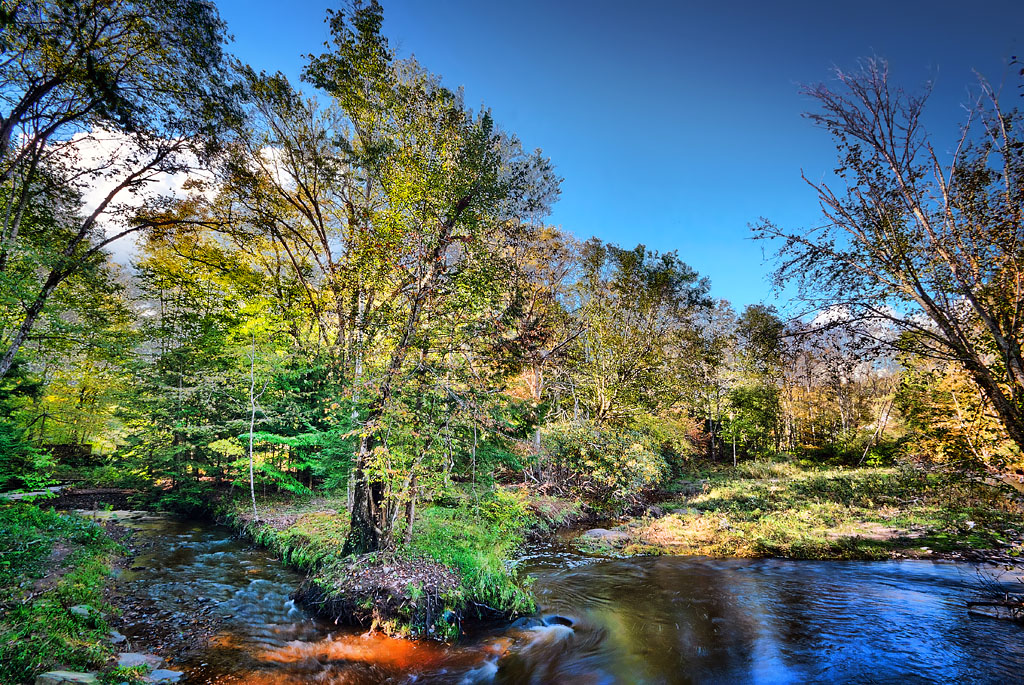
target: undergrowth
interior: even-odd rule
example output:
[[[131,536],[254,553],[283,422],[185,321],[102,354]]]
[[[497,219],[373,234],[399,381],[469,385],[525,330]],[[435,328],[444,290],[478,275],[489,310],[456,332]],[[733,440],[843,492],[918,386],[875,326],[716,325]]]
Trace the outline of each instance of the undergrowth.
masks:
[[[465,502],[456,508],[426,507],[414,527],[409,552],[426,556],[455,569],[461,577],[467,599],[486,609],[508,613],[527,613],[534,610],[533,600],[523,581],[509,569],[506,562],[518,546],[522,544],[526,532],[535,519],[521,493],[498,489],[489,492],[482,498]]]

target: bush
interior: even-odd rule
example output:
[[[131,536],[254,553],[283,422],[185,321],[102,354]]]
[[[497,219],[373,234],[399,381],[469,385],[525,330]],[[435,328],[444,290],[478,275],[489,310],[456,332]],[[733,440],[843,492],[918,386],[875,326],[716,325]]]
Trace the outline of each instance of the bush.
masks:
[[[0,490],[19,489],[36,490],[51,484],[51,474],[54,463],[51,455],[34,447],[29,443],[21,429],[7,423],[0,422]]]
[[[132,469],[126,465],[119,466],[111,465],[106,465],[93,468],[82,473],[81,476],[84,483],[93,487],[104,488],[145,489],[151,485],[151,480],[141,473]]]
[[[666,461],[660,449],[646,433],[636,430],[602,427],[586,422],[561,422],[550,425],[542,432],[542,442],[554,478],[559,484],[567,486],[586,499],[606,505],[636,500],[642,491],[658,484],[666,471]]]

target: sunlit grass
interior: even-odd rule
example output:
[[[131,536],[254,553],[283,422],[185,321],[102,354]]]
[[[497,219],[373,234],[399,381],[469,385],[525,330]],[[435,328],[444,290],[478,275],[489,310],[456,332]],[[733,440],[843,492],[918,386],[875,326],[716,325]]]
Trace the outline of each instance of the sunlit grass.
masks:
[[[671,513],[659,519],[636,522],[626,528],[632,535],[623,551],[630,553],[702,554],[720,556],[862,559],[879,559],[897,556],[927,556],[936,552],[999,547],[1005,540],[1004,530],[1020,527],[1022,505],[992,487],[952,474],[938,474],[898,468],[812,469],[778,461],[742,463],[738,469],[717,469],[676,485],[681,494],[662,506]]]

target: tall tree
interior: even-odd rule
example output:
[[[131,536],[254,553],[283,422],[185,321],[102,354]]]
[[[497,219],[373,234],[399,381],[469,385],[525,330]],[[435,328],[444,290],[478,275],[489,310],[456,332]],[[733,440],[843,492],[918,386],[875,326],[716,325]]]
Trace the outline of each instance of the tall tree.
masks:
[[[559,397],[560,413],[563,418],[590,420],[598,424],[627,422],[641,413],[655,414],[677,406],[688,390],[687,379],[694,374],[691,366],[695,314],[711,304],[707,298],[709,284],[673,252],[661,254],[639,245],[630,250],[592,239],[582,245],[580,275],[574,287],[575,313],[581,320],[581,334],[574,340],[571,356],[566,363],[570,370],[560,387],[551,388]]]
[[[959,138],[935,149],[922,123],[928,93],[916,96],[890,84],[886,62],[874,58],[852,73],[838,71],[836,86],[818,85],[805,90],[822,108],[807,117],[833,134],[839,154],[838,179],[845,189],[808,181],[817,193],[825,218],[823,225],[803,232],[787,231],[767,221],[755,228],[761,237],[783,239],[777,281],[798,283],[802,294],[818,308],[839,308],[849,322],[888,323],[901,334],[886,342],[930,357],[958,362],[982,390],[1017,445],[1024,448],[1024,357],[1021,349],[1024,326],[1024,269],[1021,258],[1024,239],[1024,120],[1020,112],[1003,110],[997,93],[982,81],[980,96],[970,111]]]
[[[170,174],[190,172],[213,152],[223,121],[232,115],[234,100],[223,46],[226,28],[211,3],[198,0],[17,0],[4,3],[1,15],[4,51],[0,64],[0,270],[4,285],[31,291],[16,322],[5,326],[0,339],[0,377],[6,374],[55,289],[117,239],[148,227],[171,222],[169,196],[143,202],[139,193]],[[29,249],[21,230],[26,217],[42,208],[51,209],[51,238],[43,255]],[[32,273],[16,268],[27,259],[36,261]]]
[[[354,496],[351,533],[344,548],[350,553],[390,548],[400,497],[392,479],[388,434],[393,410],[400,404],[404,382],[430,370],[424,360],[446,341],[443,327],[437,325],[458,310],[469,316],[490,316],[489,312],[466,308],[466,293],[477,293],[487,300],[497,277],[493,267],[508,238],[545,211],[558,186],[548,162],[537,153],[525,153],[516,139],[497,130],[488,111],[470,112],[459,96],[413,61],[398,61],[381,33],[382,13],[379,3],[354,3],[351,11],[331,13],[332,50],[311,60],[304,76],[334,97],[351,126],[351,135],[342,142],[350,167],[365,182],[364,200],[354,205],[349,229],[359,253],[363,282],[356,293],[362,314],[357,323],[362,347],[357,379],[360,439],[353,472]]]

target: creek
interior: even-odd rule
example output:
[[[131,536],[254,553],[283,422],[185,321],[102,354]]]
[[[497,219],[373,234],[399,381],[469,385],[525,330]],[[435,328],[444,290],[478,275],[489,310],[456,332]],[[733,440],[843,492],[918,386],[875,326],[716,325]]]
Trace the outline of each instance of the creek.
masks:
[[[918,561],[862,562],[714,559],[695,557],[599,558],[584,556],[563,540],[535,545],[519,560],[520,569],[535,578],[533,589],[546,624],[532,627],[480,626],[454,646],[370,636],[317,618],[288,599],[302,578],[264,551],[236,538],[227,527],[154,515],[117,513],[122,524],[134,528],[139,555],[118,580],[119,591],[151,606],[147,621],[173,620],[183,597],[202,597],[203,611],[218,616],[220,629],[208,645],[173,667],[186,671],[186,683],[602,683],[1018,682],[1024,670],[1024,628],[1019,624],[966,614],[965,602],[976,595],[979,567],[962,563]],[[130,641],[149,629],[144,621],[125,631]],[[1017,579],[1001,579],[1011,588]]]

